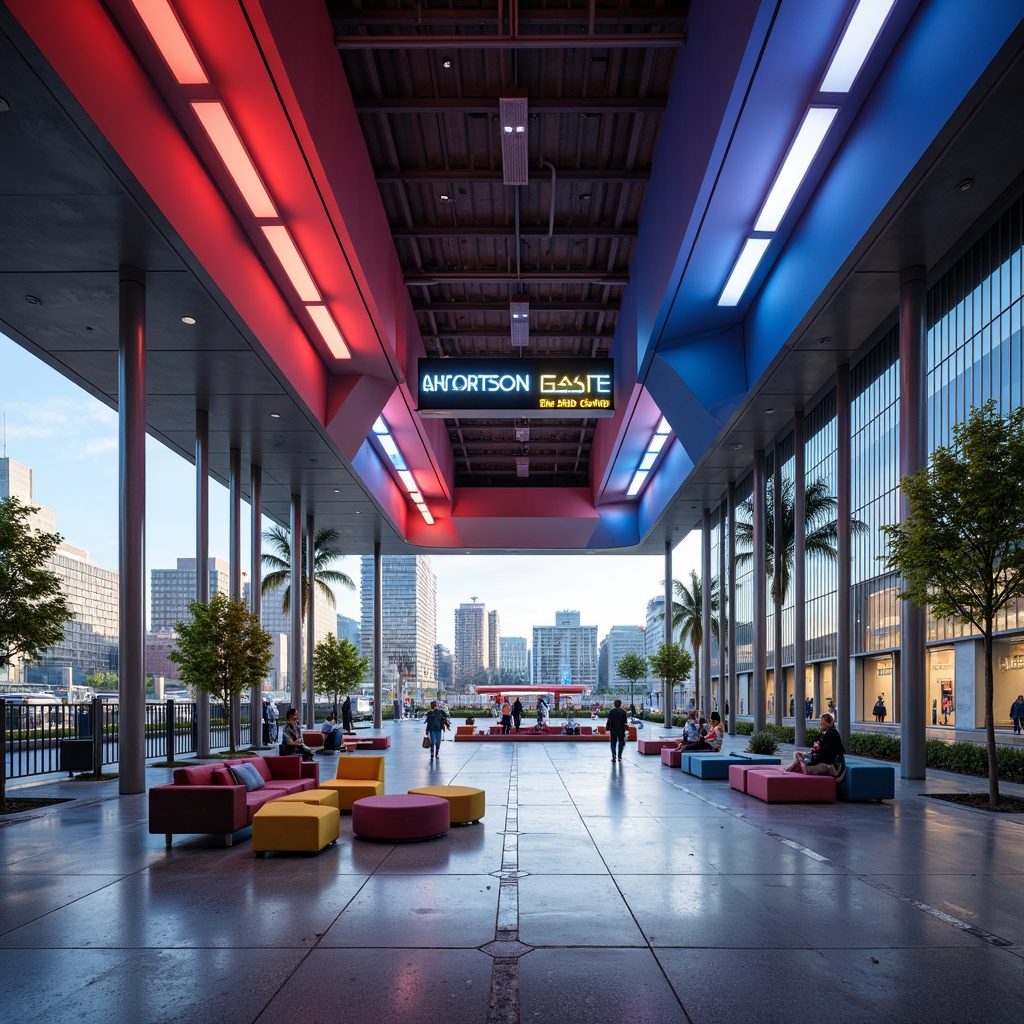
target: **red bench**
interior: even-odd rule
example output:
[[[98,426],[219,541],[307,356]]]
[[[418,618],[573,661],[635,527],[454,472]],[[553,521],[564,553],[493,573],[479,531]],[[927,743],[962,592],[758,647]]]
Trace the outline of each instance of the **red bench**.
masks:
[[[780,771],[776,769],[762,768],[748,770],[745,776],[747,794],[768,803],[799,802],[834,803],[836,799],[836,780],[830,775],[805,775],[801,773]]]

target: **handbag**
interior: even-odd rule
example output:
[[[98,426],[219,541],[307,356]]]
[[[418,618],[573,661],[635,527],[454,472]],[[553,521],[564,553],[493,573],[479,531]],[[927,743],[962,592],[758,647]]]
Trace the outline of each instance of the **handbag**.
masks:
[[[431,747],[431,743],[429,738],[425,735],[423,738],[421,745],[423,749],[427,749]]]

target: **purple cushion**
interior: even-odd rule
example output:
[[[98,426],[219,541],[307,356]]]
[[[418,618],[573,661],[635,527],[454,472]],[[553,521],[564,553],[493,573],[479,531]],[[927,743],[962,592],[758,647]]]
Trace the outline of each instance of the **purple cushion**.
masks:
[[[448,832],[450,825],[450,805],[446,799],[425,795],[410,794],[366,797],[356,800],[352,807],[352,823],[353,833],[363,838],[390,841],[406,841],[436,837]]]

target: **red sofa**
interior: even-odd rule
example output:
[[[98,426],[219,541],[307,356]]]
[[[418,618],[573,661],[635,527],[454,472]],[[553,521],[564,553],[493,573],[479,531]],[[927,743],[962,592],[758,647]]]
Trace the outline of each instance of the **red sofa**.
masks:
[[[173,783],[150,788],[149,793],[149,834],[165,834],[167,846],[171,845],[174,834],[212,833],[225,835],[225,846],[230,846],[235,832],[252,824],[253,815],[261,806],[279,796],[319,787],[319,766],[313,762],[303,762],[299,756],[257,756],[249,758],[174,769]],[[244,785],[236,783],[228,768],[232,764],[240,764],[244,760],[253,764],[264,780],[264,788],[247,792]]]

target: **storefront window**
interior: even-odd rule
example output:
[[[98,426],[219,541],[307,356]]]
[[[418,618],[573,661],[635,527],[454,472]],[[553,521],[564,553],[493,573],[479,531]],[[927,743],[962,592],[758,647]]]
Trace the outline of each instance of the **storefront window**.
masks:
[[[1010,707],[1019,695],[1024,694],[1024,641],[1018,638],[1014,641],[993,640],[993,720],[996,727],[1010,727],[1012,723],[1009,714]],[[977,704],[978,728],[984,727],[984,701],[979,697]]]
[[[898,721],[892,654],[884,656],[864,659],[860,715],[862,721],[872,722]]]
[[[933,725],[954,726],[956,722],[955,707],[955,666],[954,647],[928,650],[928,681],[929,723]]]

